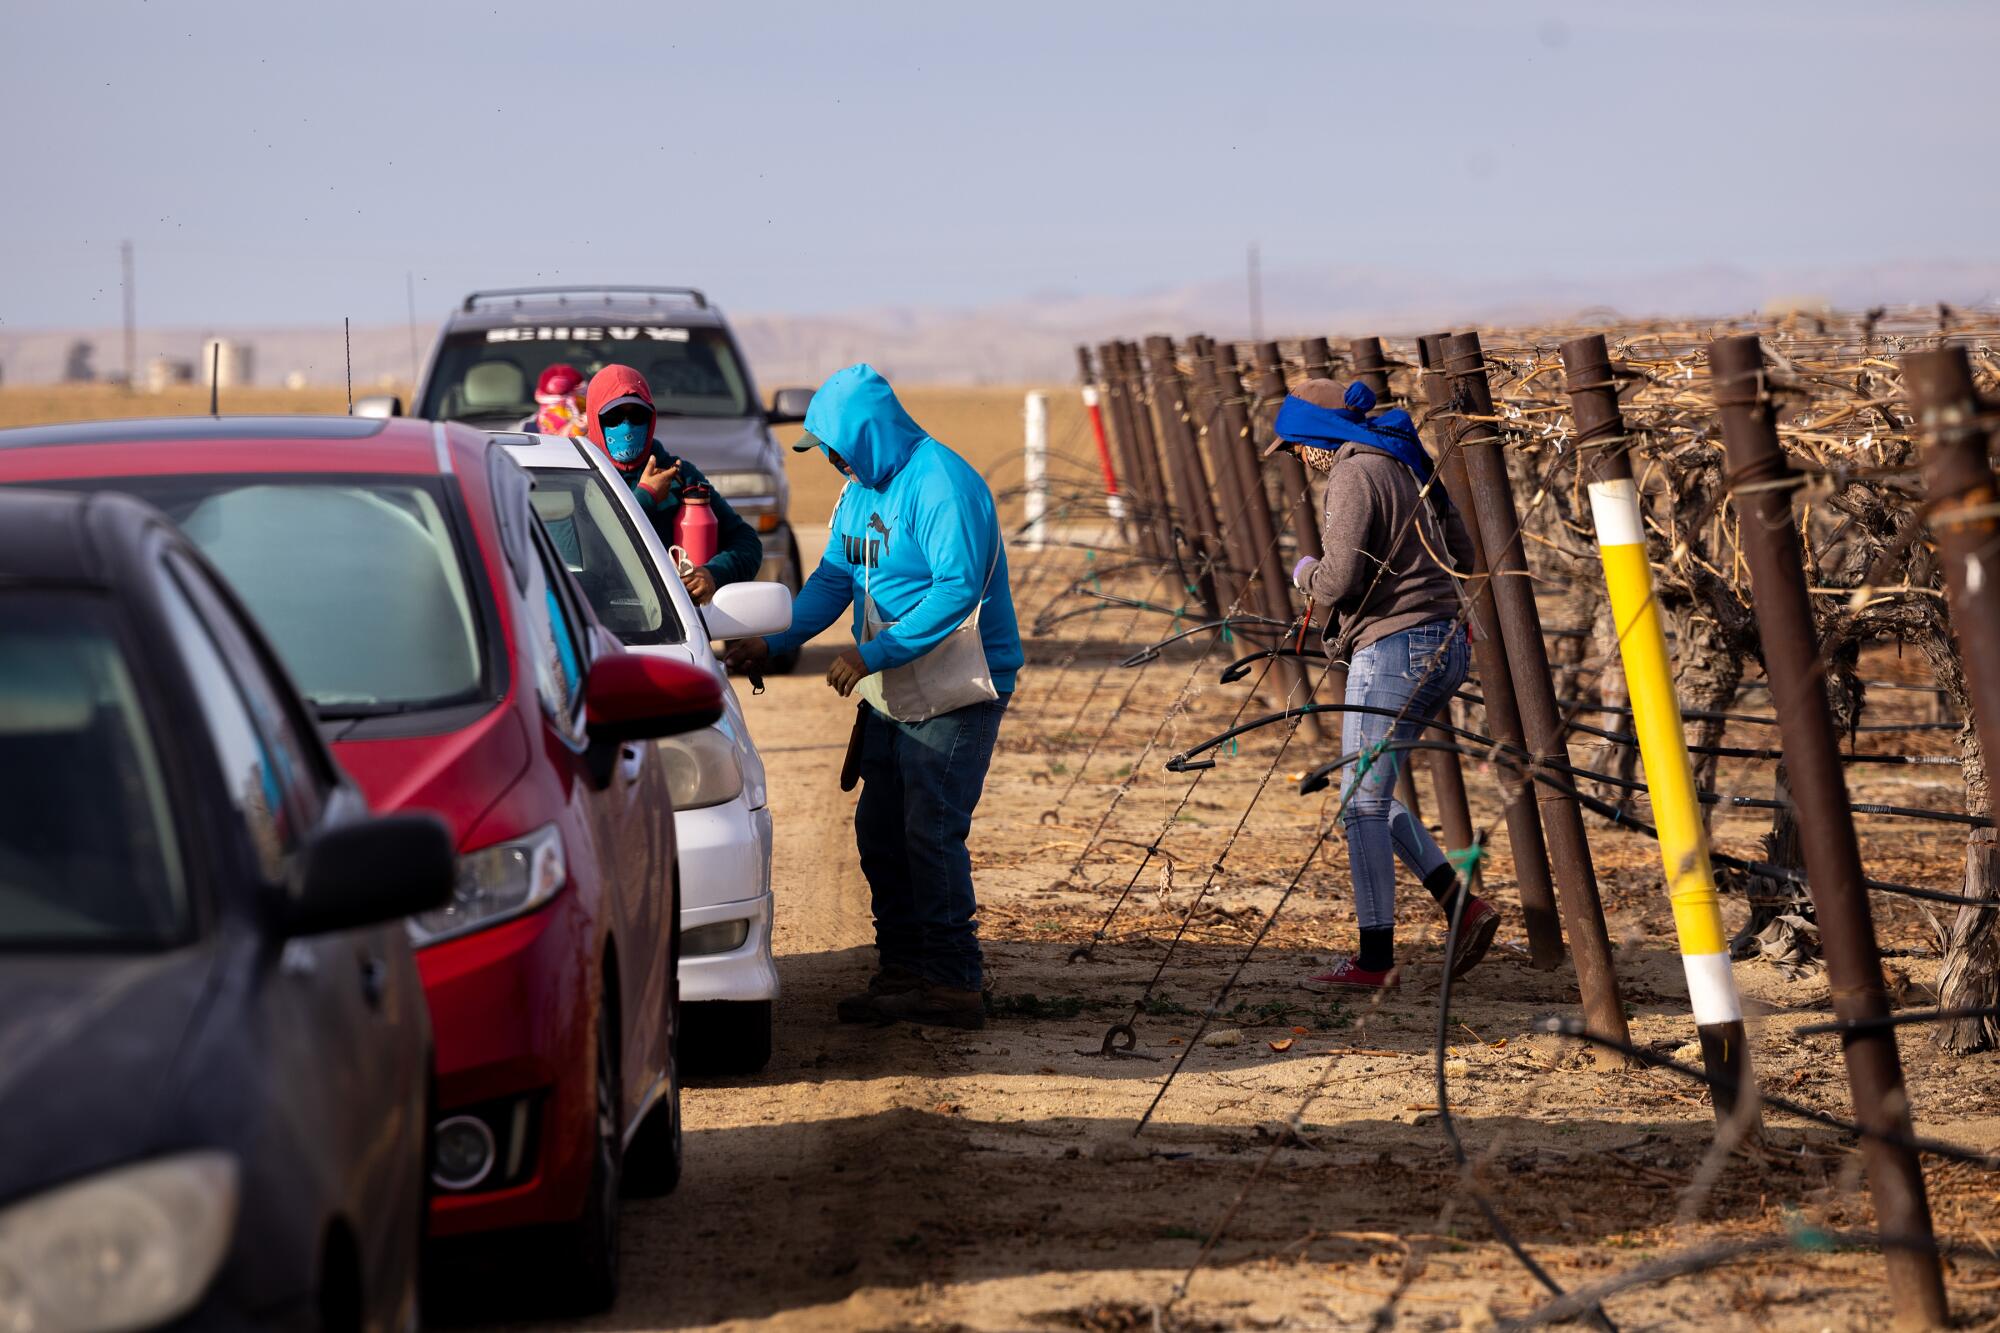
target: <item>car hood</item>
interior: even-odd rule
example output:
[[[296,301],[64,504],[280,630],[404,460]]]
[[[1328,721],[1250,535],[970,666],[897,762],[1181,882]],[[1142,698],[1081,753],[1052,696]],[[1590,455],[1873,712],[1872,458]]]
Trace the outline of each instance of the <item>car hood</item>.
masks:
[[[435,812],[450,825],[455,846],[460,846],[488,808],[507,791],[527,768],[530,753],[514,707],[502,702],[465,727],[433,736],[333,740],[332,747],[338,759],[367,797],[370,808],[379,813],[417,811]]]
[[[177,1059],[202,1008],[216,967],[217,952],[211,945],[145,955],[8,955],[0,969],[0,1204],[155,1151]]]
[[[753,417],[711,418],[685,417],[662,417],[658,422],[656,439],[672,453],[690,459],[705,473],[772,469],[770,437],[763,420]]]

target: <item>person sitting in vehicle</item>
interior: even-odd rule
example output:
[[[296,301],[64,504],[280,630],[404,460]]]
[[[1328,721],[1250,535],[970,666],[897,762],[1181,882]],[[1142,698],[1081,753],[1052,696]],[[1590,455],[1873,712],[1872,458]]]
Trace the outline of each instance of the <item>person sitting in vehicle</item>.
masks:
[[[574,437],[585,432],[584,408],[581,396],[585,378],[575,366],[559,362],[546,368],[539,377],[535,393],[538,410],[530,425],[523,427],[539,434]]]
[[[585,397],[586,437],[605,452],[632,490],[663,542],[673,548],[685,491],[691,486],[705,487],[716,523],[716,554],[704,564],[683,572],[687,590],[697,604],[706,603],[720,585],[755,579],[763,559],[762,543],[754,528],[735,511],[691,461],[672,455],[656,438],[657,416],[647,379],[631,366],[607,365],[590,380]]]

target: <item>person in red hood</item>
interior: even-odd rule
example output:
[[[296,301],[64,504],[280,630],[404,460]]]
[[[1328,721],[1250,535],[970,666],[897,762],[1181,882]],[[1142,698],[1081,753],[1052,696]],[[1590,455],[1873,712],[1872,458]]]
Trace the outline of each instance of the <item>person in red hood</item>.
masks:
[[[706,603],[720,585],[754,579],[763,561],[762,543],[753,527],[734,510],[691,461],[672,455],[656,439],[657,417],[650,389],[642,374],[628,366],[607,365],[591,379],[585,395],[585,436],[605,452],[629,485],[663,542],[671,546],[684,491],[691,486],[706,487],[717,526],[717,554],[708,562],[683,575],[689,593],[698,604]]]
[[[584,381],[581,371],[566,363],[557,363],[545,368],[538,380],[535,395],[538,408],[531,427],[536,433],[561,436],[578,436],[584,432],[584,408],[581,398]]]

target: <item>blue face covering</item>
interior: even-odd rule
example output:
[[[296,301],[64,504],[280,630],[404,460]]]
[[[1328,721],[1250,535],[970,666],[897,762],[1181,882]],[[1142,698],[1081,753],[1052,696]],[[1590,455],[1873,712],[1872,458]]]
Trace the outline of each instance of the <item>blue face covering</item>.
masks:
[[[1429,482],[1433,464],[1418,440],[1415,426],[1407,412],[1396,408],[1371,418],[1367,414],[1377,401],[1368,386],[1357,382],[1345,392],[1345,408],[1326,408],[1289,394],[1281,404],[1272,427],[1278,437],[1286,441],[1334,451],[1344,442],[1358,442],[1391,455],[1411,469],[1421,484]]]
[[[604,427],[603,432],[608,452],[615,462],[622,464],[631,464],[642,456],[648,446],[650,433],[645,422],[630,422]]]

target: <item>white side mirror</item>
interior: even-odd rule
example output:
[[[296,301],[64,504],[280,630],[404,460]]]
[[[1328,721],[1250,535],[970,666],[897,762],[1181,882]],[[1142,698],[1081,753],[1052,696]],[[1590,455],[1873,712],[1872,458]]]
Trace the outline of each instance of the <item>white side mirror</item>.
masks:
[[[401,416],[403,412],[402,400],[397,396],[389,395],[361,397],[353,402],[352,415],[358,417],[383,419]]]
[[[783,584],[769,581],[751,581],[726,585],[717,589],[711,601],[702,611],[708,635],[711,640],[730,641],[780,633],[790,628],[792,617],[792,593]]]

